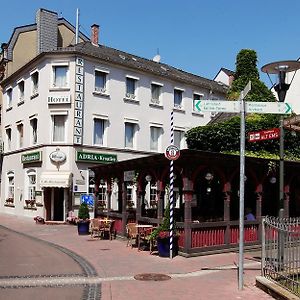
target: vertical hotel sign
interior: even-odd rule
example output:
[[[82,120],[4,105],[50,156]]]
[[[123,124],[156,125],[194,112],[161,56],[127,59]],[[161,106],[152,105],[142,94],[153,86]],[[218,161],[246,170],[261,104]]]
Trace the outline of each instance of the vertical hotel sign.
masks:
[[[84,61],[82,58],[76,57],[75,83],[75,98],[74,119],[74,133],[73,140],[74,144],[78,144],[81,145],[82,143],[83,131],[83,120],[84,98]]]

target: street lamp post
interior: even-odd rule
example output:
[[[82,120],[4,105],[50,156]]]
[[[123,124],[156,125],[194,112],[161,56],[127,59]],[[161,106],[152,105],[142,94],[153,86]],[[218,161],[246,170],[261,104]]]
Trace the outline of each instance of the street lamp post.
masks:
[[[279,102],[284,102],[285,100],[286,94],[294,78],[296,72],[300,67],[300,62],[298,61],[288,60],[290,61],[280,61],[267,64],[261,68],[261,71],[267,74],[270,78],[269,74],[276,74],[278,78],[278,83],[274,85],[274,88],[277,93]],[[279,155],[280,159],[279,168],[279,217],[283,217],[285,213],[284,212],[284,133],[283,120],[283,116],[281,116],[279,125],[280,131],[280,144]],[[294,73],[290,82],[291,83],[287,83],[287,73],[293,72],[295,72]]]

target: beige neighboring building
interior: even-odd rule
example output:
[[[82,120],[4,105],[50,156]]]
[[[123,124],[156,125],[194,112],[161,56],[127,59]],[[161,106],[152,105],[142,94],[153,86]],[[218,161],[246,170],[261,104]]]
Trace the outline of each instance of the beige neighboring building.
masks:
[[[225,99],[226,87],[213,81],[178,69],[160,62],[156,57],[154,61],[98,44],[99,26],[92,25],[91,41],[80,33],[79,43],[75,45],[75,28],[64,19],[58,18],[56,13],[42,9],[37,12],[35,24],[19,27],[15,29],[9,42],[2,46],[0,69],[2,73],[0,83],[3,90],[2,117],[1,130],[4,142],[3,161],[1,179],[1,192],[0,211],[17,215],[32,217],[39,215],[48,220],[65,221],[69,211],[77,213],[81,196],[93,193],[94,185],[94,174],[88,169],[96,164],[103,164],[151,155],[155,153],[163,153],[170,142],[170,116],[172,111],[174,116],[174,143],[182,149],[186,148],[184,133],[192,127],[208,124],[211,113],[200,113],[194,109],[194,102],[203,99]],[[106,202],[106,184],[101,183],[95,204]],[[119,212],[122,208],[117,196],[112,203],[112,209]],[[131,190],[132,200],[136,206],[134,186],[128,186],[127,191]]]

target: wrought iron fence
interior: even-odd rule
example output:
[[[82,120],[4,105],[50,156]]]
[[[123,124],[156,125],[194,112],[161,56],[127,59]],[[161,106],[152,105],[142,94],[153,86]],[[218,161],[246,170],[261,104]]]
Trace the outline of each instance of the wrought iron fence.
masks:
[[[281,286],[287,289],[296,295],[300,297],[300,218],[281,218],[268,216],[263,219],[262,234],[262,275],[265,277],[274,281]]]

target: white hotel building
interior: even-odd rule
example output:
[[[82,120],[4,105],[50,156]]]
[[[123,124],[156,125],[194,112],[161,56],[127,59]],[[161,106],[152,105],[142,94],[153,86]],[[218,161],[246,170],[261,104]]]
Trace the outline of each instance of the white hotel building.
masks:
[[[98,26],[93,24],[91,42],[81,33],[79,43],[74,45],[74,27],[63,18],[58,18],[56,13],[42,9],[37,12],[36,23],[16,28],[8,44],[2,45],[2,54],[0,64],[2,94],[2,136],[4,144],[1,180],[1,195],[0,210],[8,213],[32,217],[38,215],[48,220],[65,220],[69,211],[76,211],[80,203],[80,195],[90,193],[93,185],[93,174],[87,169],[91,166],[145,156],[165,151],[170,142],[170,116],[172,110],[174,115],[175,144],[181,148],[186,148],[184,135],[187,130],[193,127],[206,124],[211,118],[210,113],[202,114],[193,110],[193,101],[199,99],[224,99],[226,91],[225,87],[213,81],[180,70],[160,62],[146,59],[98,44]]]

